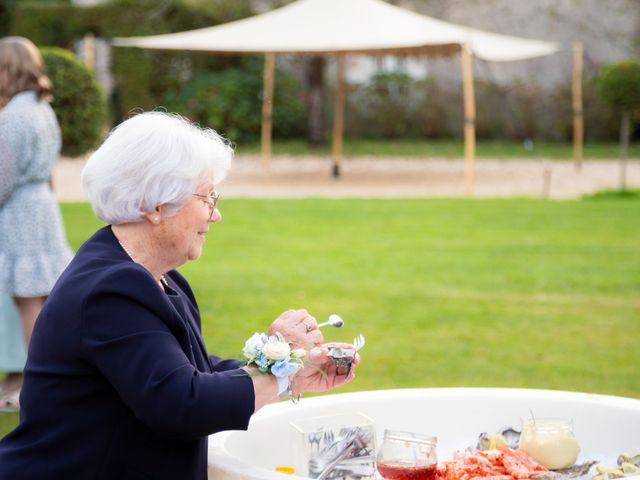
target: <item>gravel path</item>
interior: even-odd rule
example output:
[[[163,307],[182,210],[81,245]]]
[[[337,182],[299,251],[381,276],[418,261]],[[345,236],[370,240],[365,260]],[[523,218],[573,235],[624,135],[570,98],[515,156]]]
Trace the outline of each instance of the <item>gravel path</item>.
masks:
[[[270,169],[262,168],[260,156],[237,156],[230,174],[219,190],[228,198],[239,197],[301,198],[308,197],[464,197],[464,160],[438,159],[373,158],[361,157],[343,160],[341,178],[335,179],[330,175],[331,165],[327,158],[278,156],[273,158]],[[615,161],[585,161],[580,171],[569,161],[514,159],[510,160],[482,159],[476,161],[474,197],[510,197],[514,196],[545,197],[556,199],[578,198],[582,195],[619,186],[619,163]],[[80,186],[80,175],[84,162],[80,160],[61,159],[54,172],[54,188],[58,199],[62,201],[86,200]],[[627,184],[629,188],[640,188],[640,160],[634,160],[627,163]]]

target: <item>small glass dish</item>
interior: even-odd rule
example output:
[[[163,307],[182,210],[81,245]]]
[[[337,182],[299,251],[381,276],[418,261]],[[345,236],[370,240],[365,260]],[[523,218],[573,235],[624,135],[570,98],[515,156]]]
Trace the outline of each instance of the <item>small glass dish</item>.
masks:
[[[378,453],[377,462],[378,473],[386,480],[436,480],[437,474],[437,455],[436,451],[437,437],[410,432],[390,430],[385,430],[382,445]]]
[[[572,419],[554,418],[527,418],[522,420],[523,426],[519,444],[520,448],[537,461],[551,470],[567,468],[574,465],[580,450],[579,445],[573,431],[573,423]]]

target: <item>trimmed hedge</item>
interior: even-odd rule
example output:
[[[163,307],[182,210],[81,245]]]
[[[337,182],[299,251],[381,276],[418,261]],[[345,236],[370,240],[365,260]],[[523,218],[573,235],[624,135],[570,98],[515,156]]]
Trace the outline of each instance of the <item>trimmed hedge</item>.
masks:
[[[640,59],[636,58],[631,58],[608,65],[604,67],[599,83],[601,96],[604,100],[617,110],[640,113]]]
[[[54,99],[51,105],[57,115],[62,133],[62,154],[73,157],[82,155],[94,149],[102,138],[106,126],[107,118],[106,100],[101,87],[94,77],[93,72],[86,67],[72,52],[56,47],[46,47],[41,49],[46,71],[53,85],[54,91]]]
[[[15,6],[17,0],[4,0],[0,2],[0,37],[4,37],[9,31],[12,17]]]

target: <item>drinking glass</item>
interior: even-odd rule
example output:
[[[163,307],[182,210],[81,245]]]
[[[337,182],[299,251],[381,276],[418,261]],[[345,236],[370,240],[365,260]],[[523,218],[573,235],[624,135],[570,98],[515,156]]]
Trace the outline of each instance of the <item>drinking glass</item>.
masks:
[[[393,430],[385,430],[382,444],[377,457],[377,469],[384,480],[436,480],[437,456],[436,451],[437,437],[408,432]]]

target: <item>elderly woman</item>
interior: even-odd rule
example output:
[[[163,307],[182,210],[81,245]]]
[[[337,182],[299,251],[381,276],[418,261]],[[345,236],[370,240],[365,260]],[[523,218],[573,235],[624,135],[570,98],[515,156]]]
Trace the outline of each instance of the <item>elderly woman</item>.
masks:
[[[140,114],[120,124],[89,160],[83,174],[83,185],[97,216],[108,224],[84,243],[53,289],[36,324],[28,357],[21,399],[22,409],[20,425],[0,442],[0,479],[81,478],[104,479],[206,479],[207,435],[228,429],[246,429],[252,413],[287,393],[295,398],[300,392],[323,391],[352,380],[354,371],[339,369],[331,362],[314,318],[304,310],[288,310],[269,327],[276,349],[286,356],[292,345],[296,350],[289,356],[304,364],[297,370],[293,360],[278,372],[265,363],[267,345],[255,340],[248,343],[253,364],[210,356],[200,334],[200,315],[191,287],[176,268],[200,257],[207,234],[221,219],[215,188],[228,171],[232,155],[230,147],[213,131],[200,129],[177,116],[155,112]]]

